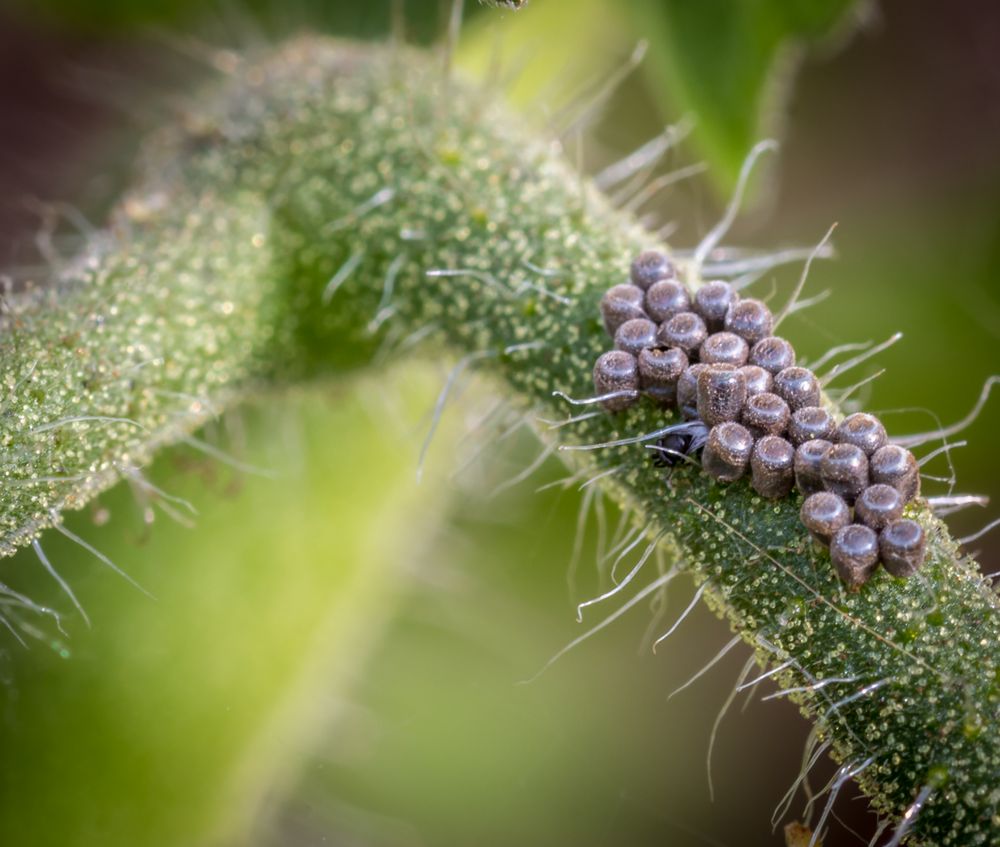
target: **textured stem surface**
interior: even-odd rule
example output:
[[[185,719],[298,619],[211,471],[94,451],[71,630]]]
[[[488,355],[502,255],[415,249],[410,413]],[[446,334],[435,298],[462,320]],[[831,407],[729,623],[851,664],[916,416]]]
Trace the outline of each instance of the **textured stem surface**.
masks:
[[[410,54],[302,39],[265,58],[248,60],[147,146],[136,188],[120,204],[110,231],[52,287],[8,301],[0,357],[4,398],[0,429],[4,489],[0,549],[8,554],[170,442],[189,433],[226,403],[264,383],[288,383],[433,343],[500,377],[497,387],[553,417],[568,413],[552,391],[587,396],[593,360],[607,347],[597,307],[602,291],[625,276],[630,256],[649,245],[649,236],[615,210],[565,163],[556,144],[541,141],[483,91],[442,77],[439,63]],[[910,832],[926,844],[996,844],[1000,830],[1000,747],[996,730],[1000,679],[995,653],[1000,627],[996,596],[922,502],[910,507],[931,538],[924,576],[900,582],[882,572],[855,595],[843,593],[825,553],[809,542],[798,520],[799,496],[764,502],[744,483],[718,487],[696,467],[680,467],[667,484],[641,443],[574,454],[593,473],[616,469],[600,484],[644,519],[650,535],[666,531],[712,604],[765,662],[787,667],[774,676],[803,709],[882,814],[899,818],[919,796],[927,796]],[[567,443],[603,442],[663,427],[664,414],[644,405],[616,417],[602,414],[557,430]]]

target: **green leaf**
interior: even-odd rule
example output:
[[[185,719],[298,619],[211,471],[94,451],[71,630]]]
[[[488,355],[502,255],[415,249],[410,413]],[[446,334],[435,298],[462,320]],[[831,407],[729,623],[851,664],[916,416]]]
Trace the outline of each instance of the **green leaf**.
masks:
[[[481,15],[464,28],[459,46],[458,59],[463,69],[471,74],[504,85],[507,99],[524,110],[541,110],[549,118],[595,91],[620,68],[639,38],[623,5],[602,0],[547,0],[543,3],[531,4],[518,13]]]
[[[449,490],[435,474],[416,485],[413,449],[387,450],[386,444],[401,441],[431,401],[436,382],[412,367],[398,379],[361,382],[357,389],[327,398],[313,394],[259,406],[240,418],[248,439],[239,459],[273,471],[273,477],[244,476],[197,452],[167,456],[150,471],[153,484],[197,508],[196,518],[182,501],[158,501],[197,523],[192,529],[160,516],[146,540],[133,520],[136,498],[122,486],[101,500],[111,520],[97,528],[75,513],[66,526],[124,569],[156,597],[152,600],[105,568],[87,550],[52,531],[41,539],[47,557],[74,586],[94,625],[91,630],[67,612],[65,637],[53,631],[52,651],[40,639],[12,649],[2,665],[0,744],[8,766],[0,772],[0,844],[21,845],[180,847],[207,843],[246,844],[266,805],[261,798],[279,798],[299,767],[302,753],[337,717],[355,677],[394,606],[404,569],[437,526]],[[9,561],[3,578],[64,611],[72,608],[29,550]],[[380,389],[393,394],[395,420],[371,400]],[[439,434],[447,444],[450,423]]]
[[[653,94],[667,115],[692,114],[697,124],[691,140],[708,164],[717,184],[724,188],[733,185],[745,155],[757,140],[780,133],[783,113],[793,75],[806,52],[852,30],[851,23],[857,20],[863,5],[851,0],[731,0],[638,0],[630,5],[637,27],[650,39],[651,48],[643,67]]]

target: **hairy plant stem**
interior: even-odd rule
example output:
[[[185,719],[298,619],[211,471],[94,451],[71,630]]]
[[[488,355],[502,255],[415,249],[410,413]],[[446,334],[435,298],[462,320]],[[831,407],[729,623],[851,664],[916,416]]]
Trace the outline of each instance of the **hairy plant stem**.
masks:
[[[218,409],[264,384],[283,384],[368,363],[387,351],[451,350],[498,377],[497,388],[552,417],[567,412],[552,392],[588,395],[592,362],[607,345],[596,307],[602,291],[625,276],[630,257],[651,241],[632,219],[616,211],[564,161],[556,143],[538,138],[483,90],[442,77],[440,63],[416,54],[306,39],[240,63],[230,77],[194,98],[187,113],[148,144],[135,186],[117,207],[111,229],[49,287],[8,298],[3,324],[0,435],[5,496],[0,521],[0,549],[7,555],[166,445],[191,432]],[[995,647],[1000,631],[997,598],[923,503],[911,508],[930,535],[929,559],[921,577],[901,582],[881,573],[855,595],[844,594],[824,553],[809,542],[798,520],[799,497],[764,502],[744,483],[719,487],[695,467],[682,467],[666,482],[641,444],[574,453],[593,474],[617,469],[599,483],[643,520],[651,537],[666,531],[712,605],[757,653],[760,663],[787,664],[776,676],[882,814],[896,819],[926,794],[909,832],[923,844],[995,844],[1000,836],[1000,736],[996,731],[1000,683]],[[620,416],[599,415],[556,430],[567,443],[597,443],[655,430],[670,420],[644,404]]]

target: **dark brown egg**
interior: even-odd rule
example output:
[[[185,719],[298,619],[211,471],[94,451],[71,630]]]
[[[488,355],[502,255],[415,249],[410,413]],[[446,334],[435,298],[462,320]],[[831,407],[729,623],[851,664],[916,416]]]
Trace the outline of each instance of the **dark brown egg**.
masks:
[[[658,342],[664,346],[681,348],[692,362],[697,360],[697,352],[707,337],[707,330],[701,318],[691,312],[684,312],[676,315],[660,325],[658,333]]]
[[[865,413],[856,413],[848,416],[837,427],[833,440],[837,443],[853,444],[863,450],[867,456],[871,456],[887,443],[887,434],[884,426],[875,416]]]
[[[818,406],[820,402],[820,387],[814,374],[806,368],[792,366],[781,371],[775,375],[773,391],[786,401],[793,412],[805,407]]]
[[[794,366],[796,361],[796,355],[793,347],[787,340],[774,336],[769,336],[759,341],[751,348],[748,360],[750,364],[762,367],[771,373],[776,374],[785,369]]]
[[[738,300],[738,296],[731,285],[724,281],[709,281],[697,289],[694,298],[693,309],[704,321],[710,332],[717,332],[723,329],[726,316],[729,310]]]
[[[722,482],[732,482],[744,476],[748,466],[754,442],[750,433],[742,426],[734,422],[726,422],[712,428],[702,454],[702,465],[705,471],[716,480]]]
[[[793,466],[795,450],[789,442],[783,438],[773,435],[766,435],[755,443],[751,456],[751,484],[755,491],[762,496],[771,499],[776,499],[787,496],[794,486],[794,473]]]
[[[615,348],[628,352],[637,357],[644,348],[657,346],[657,325],[646,318],[638,318],[627,321],[620,326],[614,335]]]
[[[741,337],[728,332],[718,332],[708,336],[699,349],[699,361],[708,364],[729,364],[735,367],[740,367],[746,364],[749,351],[747,344]]]
[[[794,465],[796,477],[796,485],[801,493],[808,495],[825,490],[821,468],[823,459],[833,445],[829,442],[821,439],[817,439],[800,444],[796,449]]]
[[[682,312],[690,311],[691,305],[689,296],[686,287],[677,280],[667,279],[655,283],[646,291],[644,300],[646,314],[657,323],[661,323]]]
[[[613,338],[616,331],[622,324],[631,319],[647,317],[643,307],[645,293],[635,285],[621,284],[608,289],[603,296],[600,303],[600,310],[605,328],[609,336]]]
[[[784,435],[789,422],[790,414],[787,403],[775,394],[765,392],[748,397],[743,408],[741,421],[751,432],[755,438],[760,438],[765,435]]]
[[[746,398],[745,378],[737,369],[726,365],[707,365],[698,375],[697,412],[702,421],[710,427],[728,421],[735,421],[739,420]]]
[[[759,366],[749,365],[744,365],[740,369],[746,379],[748,396],[772,391],[773,377],[769,372]]]
[[[818,439],[831,441],[836,425],[832,415],[822,407],[816,406],[806,406],[797,410],[792,414],[788,430],[788,437],[796,447],[808,441]]]
[[[814,539],[826,546],[830,544],[832,537],[837,531],[851,523],[850,509],[844,500],[831,492],[821,491],[809,495],[805,500],[800,511],[800,519]]]
[[[664,279],[677,278],[676,268],[666,254],[658,250],[645,250],[632,263],[630,269],[630,279],[633,284],[644,290],[648,290],[654,283]]]
[[[752,345],[771,335],[774,323],[773,317],[767,306],[759,300],[753,299],[745,299],[734,303],[727,312],[724,323],[724,327],[726,331],[739,335]]]
[[[650,347],[642,350],[638,357],[638,365],[641,389],[651,397],[662,405],[670,406],[676,402],[678,380],[688,366],[688,361],[683,351],[676,348]]]
[[[885,527],[880,534],[879,547],[883,564],[888,572],[897,577],[908,577],[917,571],[923,564],[926,554],[926,540],[924,530],[916,521],[909,519],[900,519]]]
[[[891,523],[901,518],[905,504],[902,496],[897,489],[885,484],[875,484],[868,487],[859,494],[855,502],[855,512],[857,520],[878,532]]]
[[[608,394],[622,394],[604,401],[602,405],[609,411],[614,412],[623,410],[635,404],[639,396],[639,373],[637,359],[629,353],[619,350],[603,353],[595,364],[593,371],[593,379],[596,392],[600,396]]]
[[[873,454],[870,460],[871,482],[892,485],[901,493],[907,503],[918,495],[920,490],[920,477],[918,463],[911,452],[897,445],[890,444],[882,447]]]
[[[831,560],[840,579],[852,590],[858,590],[871,576],[878,564],[879,558],[879,539],[875,531],[861,524],[852,524],[838,530],[833,536],[830,545]]]
[[[857,497],[869,484],[869,470],[867,457],[861,449],[852,444],[835,444],[825,454],[821,462],[821,475],[826,489],[843,497],[849,505],[853,505]]]
[[[697,407],[698,397],[698,375],[708,366],[700,363],[696,363],[689,366],[682,374],[677,383],[677,405],[683,417],[687,420],[694,420],[699,418]]]

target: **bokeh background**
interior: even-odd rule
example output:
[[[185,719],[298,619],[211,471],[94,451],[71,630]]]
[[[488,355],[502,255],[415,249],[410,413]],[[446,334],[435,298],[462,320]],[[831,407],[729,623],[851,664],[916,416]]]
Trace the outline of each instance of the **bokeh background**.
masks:
[[[15,845],[456,845],[563,844],[776,845],[771,812],[796,775],[808,726],[789,703],[738,699],[720,726],[713,756],[715,803],[709,801],[705,759],[712,726],[748,654],[735,649],[688,690],[667,699],[731,637],[725,627],[700,607],[656,656],[643,641],[652,615],[641,606],[570,653],[530,685],[519,685],[580,632],[572,604],[600,590],[595,565],[601,510],[592,509],[578,542],[581,491],[548,485],[565,475],[555,459],[513,485],[541,448],[486,384],[471,382],[446,416],[421,487],[414,483],[417,454],[448,363],[426,364],[268,397],[220,421],[203,436],[238,459],[240,468],[190,449],[170,451],[150,470],[150,479],[179,502],[123,485],[67,525],[136,578],[156,599],[147,598],[65,537],[43,538],[45,551],[73,586],[94,623],[0,642],[0,843]],[[766,164],[730,243],[751,248],[815,243],[835,221],[837,259],[814,267],[808,290],[832,295],[786,325],[802,356],[814,359],[833,344],[906,335],[856,377],[888,370],[856,397],[901,434],[962,417],[1000,361],[1000,8],[987,0],[934,5],[897,0],[875,3],[534,0],[518,14],[468,5],[458,62],[504,83],[511,102],[541,124],[591,97],[644,39],[646,58],[564,142],[592,174],[687,115],[695,130],[657,173],[703,161],[707,171],[656,196],[641,210],[654,226],[673,225],[672,243],[688,248],[715,222],[748,147],[768,133],[782,138],[781,155]],[[173,118],[206,73],[206,55],[219,46],[256,49],[303,28],[380,40],[390,31],[390,2],[257,2],[7,0],[0,12],[0,261],[16,277],[40,275],[99,224],[144,129]],[[953,455],[956,490],[1000,497],[997,455],[1000,397],[990,403]],[[0,581],[69,612],[68,604],[31,554],[0,562]],[[827,844],[868,843],[875,819],[845,791]],[[442,30],[440,2],[405,2],[407,39],[431,44]],[[782,299],[796,282],[797,266],[762,278],[757,291]],[[973,532],[997,515],[995,505],[951,517],[957,534]],[[987,572],[1000,570],[1000,531],[973,543]],[[692,589],[680,580],[671,587],[665,623],[687,606]],[[602,523],[613,536],[619,515],[608,505]],[[811,782],[821,788],[833,768],[823,762]],[[927,473],[951,476],[942,458]],[[575,594],[568,575],[578,547]]]

